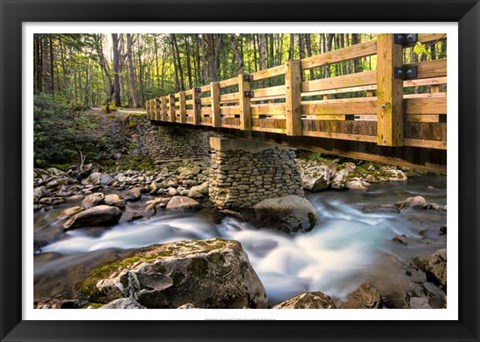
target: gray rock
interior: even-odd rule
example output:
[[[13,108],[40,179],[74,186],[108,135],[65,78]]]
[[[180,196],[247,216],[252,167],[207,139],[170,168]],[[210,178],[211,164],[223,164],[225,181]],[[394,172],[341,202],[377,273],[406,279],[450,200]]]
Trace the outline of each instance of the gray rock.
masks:
[[[59,219],[65,219],[70,217],[85,210],[82,206],[73,206],[75,207],[68,208],[62,211],[58,216]]]
[[[102,226],[116,224],[119,220],[122,214],[122,212],[119,208],[111,206],[103,205],[99,205],[76,214],[69,219],[63,226],[64,230],[68,230],[83,227],[95,226],[102,225]]]
[[[309,292],[307,293],[303,293],[274,306],[273,309],[334,309],[335,305],[332,300],[329,296],[321,292]]]
[[[396,236],[392,238],[392,241],[403,245],[407,245],[408,243],[405,235],[396,235]]]
[[[111,206],[115,206],[121,209],[124,209],[125,207],[125,201],[121,195],[117,194],[108,194],[110,195],[106,195],[104,199],[104,204]]]
[[[195,200],[190,198],[186,196],[175,196],[170,199],[170,200],[166,206],[166,209],[171,210],[192,210],[199,209],[200,207],[200,203]]]
[[[395,206],[391,205],[365,205],[362,210],[365,213],[395,213],[399,214],[400,210]]]
[[[428,298],[424,297],[411,297],[410,300],[409,305],[411,309],[432,309],[432,308],[429,303]]]
[[[337,190],[345,189],[347,182],[347,178],[348,174],[352,171],[348,168],[345,168],[338,171],[337,171],[332,179],[331,186],[334,189],[339,189]]]
[[[147,308],[141,305],[136,301],[132,298],[120,298],[111,302],[100,307],[99,309],[145,309]]]
[[[442,286],[445,287],[447,283],[447,256],[446,249],[440,249],[431,255],[427,260],[425,265],[425,269],[428,278],[433,280]]]
[[[370,185],[371,184],[358,178],[357,178],[347,181],[345,187],[351,190],[368,190],[368,189]]]
[[[383,306],[387,308],[399,308],[397,309],[409,308],[410,296],[406,293],[402,291],[398,291],[400,292],[393,292],[386,295],[383,299]]]
[[[141,196],[142,196],[142,192],[140,187],[135,187],[131,189],[127,191],[127,192],[124,196],[125,201],[130,201],[132,202],[140,200]]]
[[[420,196],[413,196],[401,201],[397,202],[395,205],[400,209],[408,208],[421,209],[425,208],[427,205],[427,203],[424,197]]]
[[[101,267],[111,270],[109,275],[104,272],[100,273],[95,271],[81,284],[84,291],[89,288],[90,292],[85,293],[92,301],[107,302],[131,295],[142,305],[148,308],[177,308],[186,304],[190,304],[197,308],[267,308],[268,304],[264,288],[239,242],[220,239],[184,241],[146,247],[136,252],[128,258],[114,264]]]
[[[85,197],[81,204],[85,209],[88,209],[101,204],[103,203],[105,199],[105,195],[102,193],[94,193]]]
[[[253,208],[255,213],[256,219],[259,223],[273,229],[285,232],[310,231],[315,225],[318,219],[318,215],[315,208],[307,199],[294,195],[289,195],[289,196],[267,199],[255,204]]]

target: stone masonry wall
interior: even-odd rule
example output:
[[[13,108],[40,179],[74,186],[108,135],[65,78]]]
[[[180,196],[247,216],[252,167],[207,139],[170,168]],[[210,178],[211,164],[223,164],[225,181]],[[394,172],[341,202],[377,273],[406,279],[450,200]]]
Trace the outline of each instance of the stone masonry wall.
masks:
[[[209,133],[199,130],[190,129],[186,127],[160,126],[156,126],[150,125],[145,132],[145,136],[141,139],[147,154],[153,161],[178,159],[201,158],[208,157],[210,148],[208,140],[209,138]]]
[[[220,208],[248,208],[264,199],[279,197],[295,194],[300,196],[304,195],[302,183],[295,160],[296,153],[294,149],[283,147],[276,145],[245,140],[210,137],[211,155],[211,168],[209,180],[209,192],[211,203]]]

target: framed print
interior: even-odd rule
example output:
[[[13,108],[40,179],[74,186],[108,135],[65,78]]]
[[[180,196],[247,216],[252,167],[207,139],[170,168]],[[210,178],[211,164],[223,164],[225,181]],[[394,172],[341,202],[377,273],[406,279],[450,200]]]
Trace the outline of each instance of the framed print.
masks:
[[[0,337],[4,341],[96,340],[225,341],[303,340],[478,341],[478,254],[479,60],[480,6],[476,1],[331,2],[209,1],[1,1],[1,184],[0,189],[1,247]]]

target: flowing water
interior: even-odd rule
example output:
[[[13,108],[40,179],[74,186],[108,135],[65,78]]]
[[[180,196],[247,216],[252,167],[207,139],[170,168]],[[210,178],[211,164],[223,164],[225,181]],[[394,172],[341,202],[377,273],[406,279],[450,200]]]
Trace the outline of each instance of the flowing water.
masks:
[[[442,176],[427,176],[411,179],[405,183],[389,183],[372,185],[369,191],[330,191],[306,195],[319,212],[319,222],[311,232],[289,236],[254,226],[227,216],[218,224],[214,224],[206,215],[163,212],[149,219],[132,222],[122,222],[108,229],[93,228],[73,230],[65,233],[61,230],[61,222],[55,218],[60,208],[46,213],[37,213],[35,219],[35,238],[47,242],[35,256],[35,295],[44,296],[58,294],[56,288],[66,288],[65,284],[78,280],[75,276],[92,266],[116,258],[125,250],[174,241],[220,237],[240,241],[257,273],[265,286],[271,305],[305,291],[323,291],[338,300],[344,299],[363,282],[370,281],[382,292],[411,289],[412,282],[405,274],[405,266],[415,255],[425,256],[446,245],[445,236],[439,235],[439,227],[446,224],[446,213],[442,211],[408,209],[400,213],[382,213],[364,214],[361,209],[367,204],[391,204],[410,196],[423,195],[429,203],[446,204],[446,178]],[[397,235],[405,235],[408,242],[406,246],[393,242],[392,238]],[[127,210],[132,210],[135,204],[129,204]]]

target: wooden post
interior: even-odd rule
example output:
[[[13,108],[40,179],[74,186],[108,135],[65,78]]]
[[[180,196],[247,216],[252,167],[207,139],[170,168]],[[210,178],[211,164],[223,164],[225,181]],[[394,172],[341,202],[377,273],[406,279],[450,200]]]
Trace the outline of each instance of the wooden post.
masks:
[[[186,108],[185,97],[185,93],[184,91],[180,91],[179,94],[179,101],[180,119],[180,123],[184,124],[185,122],[186,124]]]
[[[149,108],[149,100],[145,101],[145,107],[147,115],[147,119],[150,119]]]
[[[394,67],[401,67],[403,64],[403,45],[395,44],[393,34],[379,34],[377,38],[377,144],[384,146],[403,146],[403,110],[402,106],[403,96],[403,80],[394,78]]]
[[[168,112],[169,100],[169,96],[164,96],[162,99],[162,117],[163,115],[162,121],[169,121],[168,118]]]
[[[195,88],[193,88],[192,94],[193,106],[192,104],[193,112],[193,125],[198,125],[200,122],[200,103],[198,103],[199,99],[199,92],[198,94]]]
[[[250,97],[246,96],[245,92],[250,90],[250,82],[244,79],[244,74],[240,74],[238,77],[239,91],[239,96],[240,118],[240,130],[251,130],[252,124],[251,116]]]
[[[156,105],[155,116],[155,120],[159,121],[160,119],[161,121],[161,98],[157,97],[155,100]]]
[[[175,98],[173,94],[172,93],[169,97],[169,108],[170,122],[176,122],[175,102]]]
[[[221,127],[221,121],[220,100],[220,91],[219,82],[214,81],[216,82],[211,82],[211,101],[212,123],[212,127]]]
[[[285,101],[286,115],[286,134],[292,136],[297,136],[302,135],[301,108],[301,65],[299,60],[291,60],[286,63],[285,85],[286,103]]]

